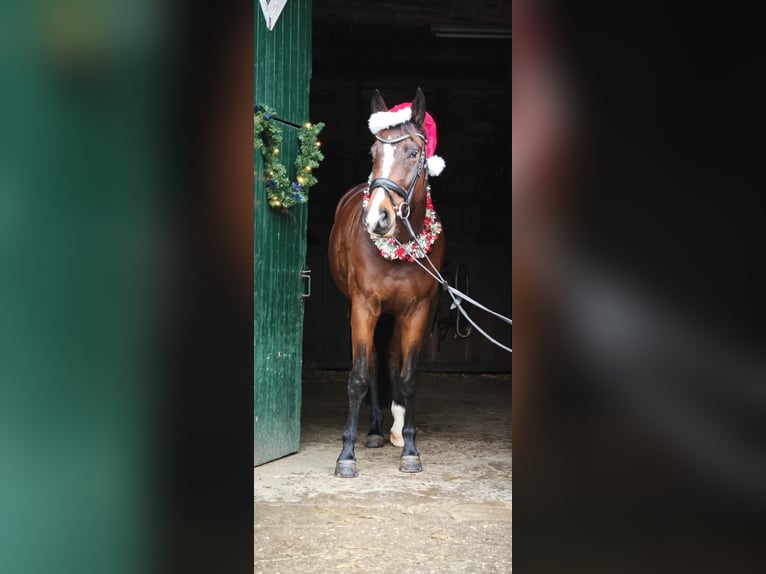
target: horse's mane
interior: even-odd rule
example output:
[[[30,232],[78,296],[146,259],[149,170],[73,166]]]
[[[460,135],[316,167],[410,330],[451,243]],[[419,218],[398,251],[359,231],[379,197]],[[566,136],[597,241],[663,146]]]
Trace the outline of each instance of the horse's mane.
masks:
[[[335,216],[337,217],[341,209],[356,195],[363,192],[367,185],[366,183],[362,183],[356,185],[345,193],[338,202],[336,207]]]

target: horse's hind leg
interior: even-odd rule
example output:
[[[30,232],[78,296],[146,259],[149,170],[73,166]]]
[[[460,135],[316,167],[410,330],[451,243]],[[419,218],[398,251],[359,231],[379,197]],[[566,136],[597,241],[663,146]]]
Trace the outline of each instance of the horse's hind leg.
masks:
[[[387,390],[389,383],[387,370],[379,367],[376,371],[377,376],[371,376],[369,386],[370,426],[365,447],[378,448],[385,446],[386,442],[382,432],[383,420],[383,413],[381,409],[381,399],[389,397]],[[393,317],[385,314],[380,316],[376,329],[374,337],[377,361],[386,356],[388,344],[391,339],[393,326]]]
[[[382,424],[382,412],[380,407],[379,394],[379,386],[376,376],[372,376],[369,381],[370,415],[370,425],[365,446],[369,448],[378,448],[385,445],[385,440],[382,434],[381,428]]]
[[[349,406],[347,422],[342,436],[343,448],[336,462],[335,475],[344,478],[354,477],[358,476],[355,454],[354,450],[357,437],[358,419],[361,403],[368,390],[370,382],[376,375],[376,360],[373,336],[378,314],[371,314],[366,304],[356,305],[352,304],[351,318],[353,364],[348,380],[347,387]]]
[[[401,324],[397,319],[393,336],[389,350],[387,361],[388,373],[390,378],[391,396],[391,411],[393,419],[389,437],[390,442],[397,447],[404,447],[404,440],[402,434],[405,410],[400,381],[402,364],[401,331]]]

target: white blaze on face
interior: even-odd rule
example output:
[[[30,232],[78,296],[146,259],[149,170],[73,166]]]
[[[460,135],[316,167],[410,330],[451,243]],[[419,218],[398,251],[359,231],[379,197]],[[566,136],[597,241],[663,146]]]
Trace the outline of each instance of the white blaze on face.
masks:
[[[381,173],[380,177],[388,178],[392,167],[394,162],[394,153],[396,148],[396,144],[383,144],[383,160],[381,168]]]
[[[379,188],[373,191],[372,189],[365,223],[369,230],[374,230],[380,218],[380,206],[385,198],[385,192]],[[396,146],[393,144],[383,144],[383,160],[379,177],[388,178],[394,163],[394,154]]]
[[[390,441],[396,446],[403,446],[404,444],[402,434],[405,412],[405,407],[399,405],[392,401],[391,406],[391,411],[394,421],[391,428],[390,435]]]

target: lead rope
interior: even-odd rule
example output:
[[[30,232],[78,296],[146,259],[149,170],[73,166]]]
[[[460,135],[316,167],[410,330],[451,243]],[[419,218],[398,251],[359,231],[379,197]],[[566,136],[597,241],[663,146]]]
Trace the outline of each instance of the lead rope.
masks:
[[[466,294],[470,289],[470,282],[467,268],[461,263],[457,268],[454,279],[456,285],[460,284],[461,269],[463,269],[463,274],[465,277],[465,284]],[[469,324],[465,332],[461,332],[461,328],[460,323],[461,315],[459,312],[456,316],[455,325],[455,337],[464,338],[468,338],[470,335],[473,327]]]
[[[465,301],[495,316],[510,325],[512,325],[512,320],[486,307],[450,285],[439,272],[428,256],[419,239],[415,233],[409,221],[409,208],[408,210],[407,217],[403,217],[399,209],[399,215],[424,257],[431,267],[433,272],[420,262],[417,257],[412,257],[413,261],[417,264],[441,285],[444,290],[449,294],[453,301],[450,309],[457,309],[469,322],[476,330],[492,343],[506,351],[512,354],[512,349],[496,340],[488,334],[472,320],[468,313],[462,308],[462,302]],[[405,247],[398,239],[394,237],[395,242],[401,247]]]

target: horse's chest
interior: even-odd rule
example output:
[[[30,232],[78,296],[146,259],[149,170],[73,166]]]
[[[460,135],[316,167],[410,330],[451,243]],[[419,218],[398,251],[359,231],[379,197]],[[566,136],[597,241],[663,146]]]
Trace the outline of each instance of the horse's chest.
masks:
[[[416,276],[412,272],[402,273],[390,264],[379,266],[368,266],[363,269],[356,268],[363,273],[356,273],[355,283],[359,293],[363,295],[367,300],[374,300],[379,302],[382,312],[397,313],[402,312],[411,307],[428,295],[432,288],[429,281]]]

